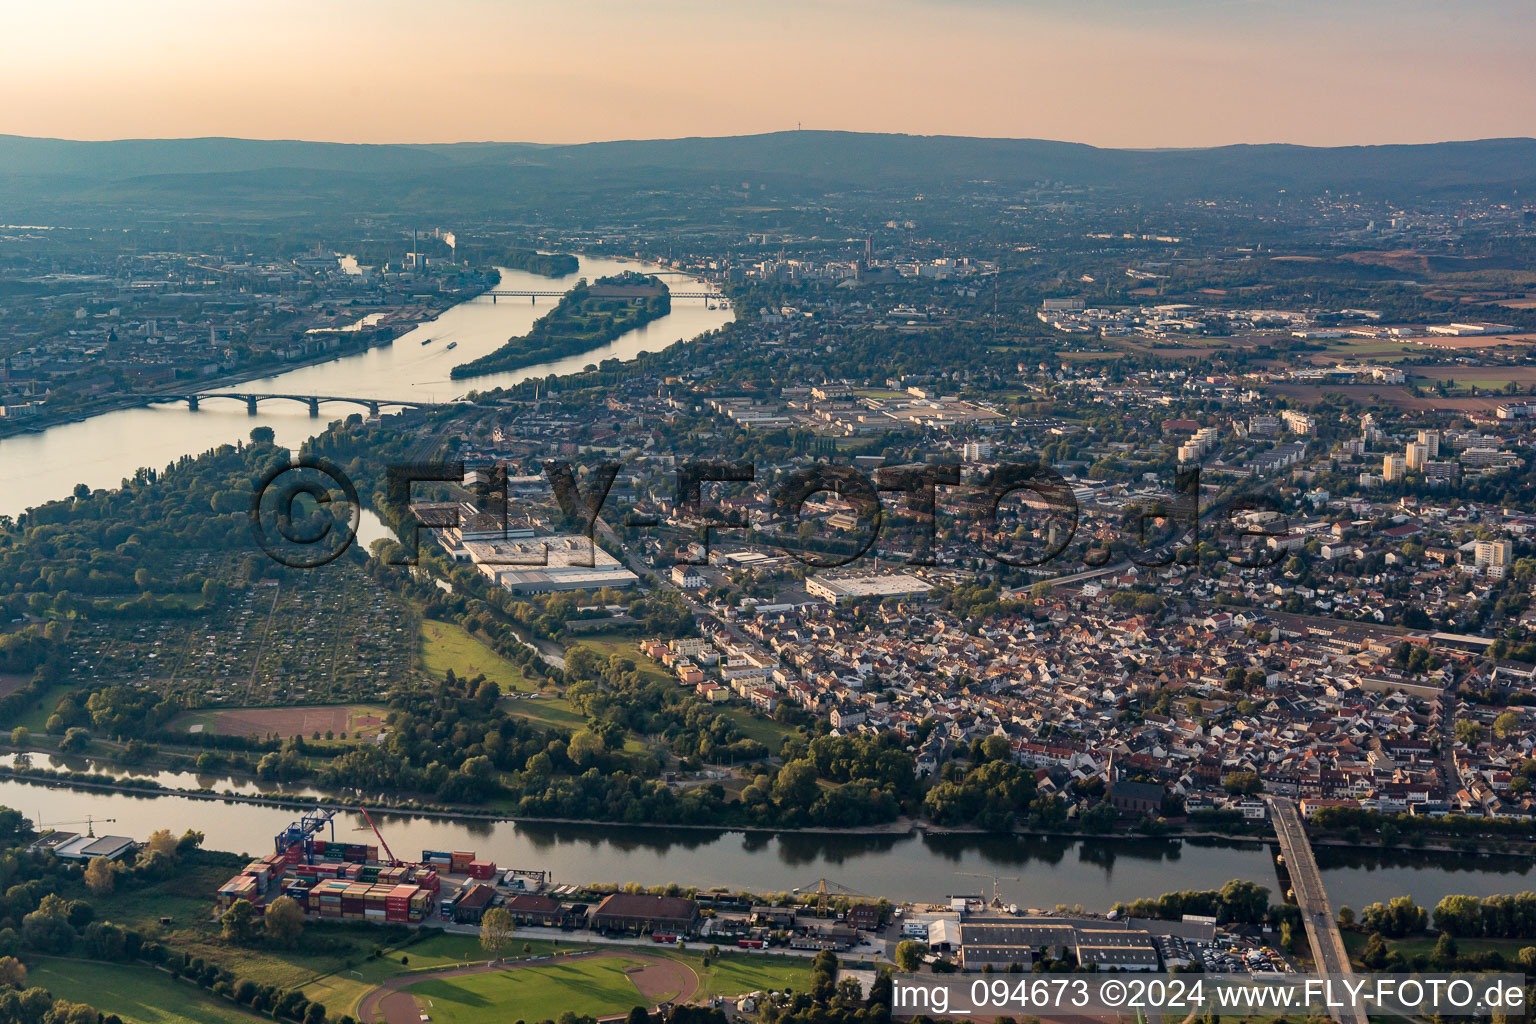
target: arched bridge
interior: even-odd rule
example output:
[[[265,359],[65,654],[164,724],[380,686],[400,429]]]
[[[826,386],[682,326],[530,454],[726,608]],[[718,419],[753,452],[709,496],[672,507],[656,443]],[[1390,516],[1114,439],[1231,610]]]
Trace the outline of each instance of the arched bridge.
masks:
[[[323,403],[349,403],[366,408],[370,415],[378,415],[382,407],[407,408],[424,408],[437,404],[431,402],[362,398],[358,397],[290,394],[229,392],[220,391],[183,394],[156,394],[139,396],[145,404],[157,404],[185,402],[192,411],[197,411],[203,401],[214,399],[231,399],[245,402],[249,415],[256,415],[260,401],[288,400],[307,404],[311,416],[319,416],[319,406]]]
[[[481,295],[491,297],[494,305],[498,297],[529,297],[535,304],[538,297],[551,297],[558,298],[568,293],[563,290],[538,290],[492,289],[481,293]],[[672,299],[689,299],[722,300],[728,297],[719,292],[699,290],[688,291],[670,290],[669,294]]]

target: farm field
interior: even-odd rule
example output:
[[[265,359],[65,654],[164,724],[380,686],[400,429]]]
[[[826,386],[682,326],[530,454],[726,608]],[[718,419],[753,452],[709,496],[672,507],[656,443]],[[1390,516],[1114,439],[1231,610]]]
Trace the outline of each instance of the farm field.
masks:
[[[57,998],[90,1004],[104,1013],[115,1014],[132,1024],[255,1024],[263,1018],[203,991],[189,983],[172,979],[169,975],[146,967],[48,957],[29,971],[29,984],[47,989]]]
[[[1373,404],[1388,405],[1401,409],[1479,411],[1490,411],[1510,399],[1504,397],[1486,396],[1440,397],[1436,395],[1415,396],[1401,386],[1380,384],[1346,385],[1279,384],[1267,388],[1268,392],[1306,402],[1318,401],[1330,394],[1339,394],[1367,405]]]

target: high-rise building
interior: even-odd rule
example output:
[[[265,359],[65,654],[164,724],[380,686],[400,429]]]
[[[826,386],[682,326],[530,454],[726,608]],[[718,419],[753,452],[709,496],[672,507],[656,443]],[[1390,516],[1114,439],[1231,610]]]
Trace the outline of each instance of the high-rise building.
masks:
[[[1440,437],[1439,430],[1418,430],[1418,443],[1423,445],[1427,448],[1428,458],[1435,459],[1439,457],[1439,443]]]
[[[1280,417],[1291,432],[1304,436],[1314,434],[1316,430],[1316,424],[1314,418],[1308,414],[1294,410],[1283,410]]]
[[[1403,479],[1406,474],[1406,460],[1404,455],[1394,454],[1385,455],[1383,462],[1383,480],[1388,483]]]
[[[1512,543],[1506,539],[1490,541],[1478,541],[1475,546],[1475,565],[1491,579],[1502,579],[1511,563],[1512,553]]]
[[[1407,445],[1405,462],[1408,470],[1421,472],[1429,458],[1429,450],[1425,444],[1418,442],[1412,442]]]

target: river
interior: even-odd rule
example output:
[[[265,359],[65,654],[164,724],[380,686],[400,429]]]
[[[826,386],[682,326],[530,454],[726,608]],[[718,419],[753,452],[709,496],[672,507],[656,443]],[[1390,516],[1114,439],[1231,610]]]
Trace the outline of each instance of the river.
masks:
[[[528,329],[557,300],[481,297],[457,305],[383,347],[218,389],[224,391],[432,401],[447,401],[470,391],[506,387],[531,378],[572,372],[607,358],[629,359],[644,351],[656,351],[724,325],[733,313],[696,299],[676,299],[669,314],[592,351],[519,370],[454,381],[448,377],[451,367],[489,352]],[[257,424],[272,427],[278,443],[294,449],[334,420],[361,410],[355,404],[322,404],[320,418],[311,418],[304,404],[286,401],[264,401],[252,417],[241,402],[210,399],[196,413],[179,404],[127,409],[0,440],[0,514],[15,515],[34,505],[67,496],[77,483],[113,488],[141,467],[162,468],[178,458],[246,438]],[[577,272],[559,280],[503,268],[499,288],[512,290],[555,290],[629,269],[666,273],[662,268],[642,263],[582,256]],[[705,287],[693,278],[677,275],[664,278],[682,291]]]
[[[404,859],[416,858],[422,849],[474,850],[502,866],[549,870],[560,882],[678,883],[776,892],[811,885],[823,877],[875,897],[939,901],[953,894],[991,892],[993,875],[1006,901],[1044,909],[1064,903],[1102,911],[1115,902],[1185,888],[1210,888],[1239,877],[1279,890],[1271,845],[1254,842],[1153,838],[1082,840],[1058,837],[1011,837],[915,833],[909,834],[747,833],[742,831],[446,819],[398,814],[374,815],[395,853]],[[0,779],[0,803],[52,822],[97,818],[99,831],[142,838],[158,828],[203,830],[209,847],[253,854],[268,852],[273,834],[297,815],[292,810],[220,800],[198,800],[179,795],[130,794],[51,787]],[[1319,847],[1316,855],[1334,904],[1359,907],[1407,893],[1429,908],[1450,892],[1486,895],[1536,888],[1530,857],[1485,857]],[[255,794],[275,788],[218,776],[163,772],[149,774],[166,786]],[[102,768],[84,759],[33,756],[34,766],[82,771]],[[361,815],[339,816],[336,837],[356,841]],[[285,792],[311,796],[315,791],[301,785]]]
[[[1211,887],[1236,877],[1278,888],[1271,850],[1262,844],[1153,839],[1095,840],[928,835],[767,834],[683,829],[469,822],[391,815],[380,819],[397,854],[410,859],[422,849],[474,849],[502,866],[550,869],[558,880],[722,885],[774,892],[813,884],[822,876],[873,896],[925,900],[990,890],[994,873],[1005,899],[1026,906],[1077,904],[1101,910],[1116,901],[1178,889]],[[609,357],[629,358],[720,327],[732,314],[695,300],[676,301],[670,314],[598,350],[523,370],[457,382],[448,380],[449,367],[488,352],[527,329],[553,300],[479,298],[456,306],[385,347],[235,386],[236,391],[434,400],[572,370]],[[254,425],[272,426],[279,442],[292,448],[354,406],[329,405],[316,420],[298,403],[266,402],[255,417],[233,402],[209,402],[197,413],[177,405],[125,410],[0,441],[0,515],[65,496],[76,483],[111,487],[143,465],[161,467],[177,458],[245,437]],[[295,812],[245,804],[55,788],[2,780],[0,802],[57,823],[96,816],[107,830],[141,839],[157,828],[204,830],[210,847],[261,854]],[[1403,852],[1347,853],[1323,849],[1318,857],[1334,903],[1358,907],[1407,892],[1430,907],[1450,891],[1482,895],[1530,888],[1531,859],[1451,857]],[[166,786],[259,793],[255,783],[167,772],[159,777]],[[583,257],[578,273],[555,284],[606,275],[637,264]],[[503,289],[550,289],[550,278],[503,270]],[[382,534],[382,525],[365,516],[363,542]],[[348,820],[337,835],[351,839],[360,820]]]

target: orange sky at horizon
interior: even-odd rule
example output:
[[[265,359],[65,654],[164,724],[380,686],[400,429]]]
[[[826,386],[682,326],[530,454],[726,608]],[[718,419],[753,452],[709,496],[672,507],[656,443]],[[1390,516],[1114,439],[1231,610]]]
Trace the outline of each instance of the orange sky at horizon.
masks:
[[[789,0],[769,6],[675,0],[645,3],[470,0],[266,0],[135,0],[61,0],[51,5],[10,4],[0,15],[9,60],[0,67],[0,133],[88,139],[220,135],[358,142],[534,141],[539,142],[750,134],[793,127],[1059,139],[1109,146],[1168,147],[1275,141],[1320,145],[1414,142],[1536,134],[1536,76],[1529,70],[1536,16],[1513,0],[1438,5],[1431,0]]]

